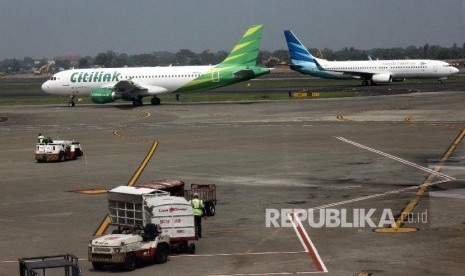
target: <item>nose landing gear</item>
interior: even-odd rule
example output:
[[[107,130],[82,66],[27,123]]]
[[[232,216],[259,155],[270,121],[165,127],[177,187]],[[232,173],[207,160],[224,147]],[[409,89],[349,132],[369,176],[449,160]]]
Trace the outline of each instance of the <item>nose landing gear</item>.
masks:
[[[74,101],[75,95],[70,95],[70,99],[68,103],[68,106],[71,107],[75,107],[75,103]]]

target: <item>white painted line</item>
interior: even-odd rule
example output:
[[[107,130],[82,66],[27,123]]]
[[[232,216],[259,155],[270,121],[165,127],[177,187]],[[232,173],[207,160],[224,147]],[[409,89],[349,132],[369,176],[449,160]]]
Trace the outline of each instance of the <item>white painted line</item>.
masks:
[[[273,275],[293,275],[312,274],[317,274],[322,273],[324,272],[316,271],[310,271],[306,272],[284,272],[266,273],[260,273],[242,274],[213,274],[208,276],[254,276]]]
[[[372,152],[402,163],[413,167],[431,174],[445,179],[450,181],[455,180],[455,178],[438,172],[434,170],[427,168],[417,164],[395,156],[383,152],[369,147],[341,137],[336,137],[337,139],[341,141],[355,146]]]
[[[446,180],[447,181],[439,181],[431,183],[426,183],[421,185],[408,187],[389,191],[382,193],[374,194],[343,201],[328,204],[315,207],[311,208],[314,209],[323,209],[336,206],[352,203],[375,198],[389,195],[393,194],[397,194],[406,191],[411,190],[415,190],[419,188],[424,187],[431,186],[447,182],[450,182]]]
[[[181,257],[210,257],[229,256],[236,256],[255,255],[264,255],[283,254],[298,254],[307,253],[307,251],[297,251],[293,252],[256,252],[236,253],[226,253],[210,254],[206,254],[182,255],[170,255],[170,257],[178,258]]]
[[[191,254],[171,255],[168,257],[173,258],[180,258],[185,257],[189,258],[196,257],[209,257],[236,256],[257,255],[271,255],[292,254],[300,254],[309,253],[306,251],[290,251],[288,252],[262,252],[240,253],[230,253],[208,254],[197,254],[189,255]],[[16,261],[0,261],[0,264],[14,263],[18,263],[17,259]],[[87,261],[87,258],[79,258],[79,261]]]
[[[316,248],[311,240],[308,235],[299,218],[293,213],[288,214],[288,215],[296,233],[304,248],[310,255],[318,270],[318,272],[328,272],[328,271],[319,254]]]

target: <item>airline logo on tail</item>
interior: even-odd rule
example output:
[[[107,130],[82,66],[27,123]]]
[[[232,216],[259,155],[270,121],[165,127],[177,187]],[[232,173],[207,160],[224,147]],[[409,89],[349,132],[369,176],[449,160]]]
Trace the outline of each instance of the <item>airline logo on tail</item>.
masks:
[[[218,68],[225,67],[234,64],[238,65],[239,64],[249,66],[255,66],[259,51],[263,29],[263,25],[254,25],[249,28],[243,36],[239,42],[232,50],[223,62],[216,67]]]
[[[290,30],[285,30],[284,33],[288,47],[291,58],[292,63],[294,64],[298,64],[302,62],[309,62],[313,63],[314,62],[314,58],[305,47]]]
[[[213,67],[208,71],[196,79],[183,86],[179,91],[186,91],[206,89],[211,89],[260,76],[269,72],[268,68],[256,66],[256,62],[258,57],[263,29],[263,25],[253,25],[248,29],[223,62]],[[212,85],[212,79],[215,79],[216,85]]]

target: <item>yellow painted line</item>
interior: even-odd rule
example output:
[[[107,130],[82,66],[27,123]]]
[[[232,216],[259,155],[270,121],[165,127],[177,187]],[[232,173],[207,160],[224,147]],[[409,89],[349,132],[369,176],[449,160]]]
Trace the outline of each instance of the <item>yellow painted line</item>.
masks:
[[[158,144],[158,142],[153,142],[153,143],[148,153],[137,170],[136,171],[131,179],[128,184],[128,186],[133,186],[147,165],[151,158],[155,152],[157,148]]]
[[[154,154],[158,146],[158,142],[156,141],[136,138],[123,135],[121,129],[113,130],[113,134],[118,137],[128,140],[140,141],[145,142],[151,142],[152,146],[136,171],[129,181],[127,186],[133,186],[144,170],[148,164],[151,158]],[[110,219],[108,213],[92,236],[100,236],[104,234],[108,227],[110,223]],[[144,117],[133,120],[127,121],[125,122],[131,122],[139,120],[142,120],[151,116],[151,113],[147,112],[143,112],[147,114]]]
[[[343,115],[339,115],[338,114],[337,119],[343,121],[349,121],[343,117],[345,116]]]
[[[414,115],[410,115],[404,118],[405,123],[406,122],[412,122],[412,119]]]
[[[420,201],[421,197],[424,196],[430,183],[434,180],[435,175],[430,174],[423,183],[424,186],[420,187],[417,191],[414,198],[405,206],[400,216],[396,221],[396,228],[401,228],[403,222],[407,219],[409,215],[417,205]],[[446,151],[440,161],[438,165],[435,166],[434,171],[439,172],[442,168],[445,162],[448,160],[465,136],[465,130],[464,128],[456,138],[450,147]],[[390,232],[388,231],[383,231],[387,228],[376,229],[376,232]],[[390,231],[395,232],[402,232],[404,231],[392,230]]]
[[[108,228],[110,221],[109,217],[107,214],[106,216],[103,220],[100,225],[94,233],[93,236],[99,236],[103,235],[107,228]]]
[[[153,155],[158,145],[158,142],[153,142],[153,143],[148,153],[128,183],[127,186],[133,186],[142,173],[145,168]],[[97,229],[94,234],[94,236],[100,236],[104,234],[110,223],[109,215],[107,214],[106,216],[100,225]]]
[[[76,190],[71,192],[73,192],[82,194],[91,195],[95,195],[107,193],[108,190],[106,189],[87,189],[83,190]]]

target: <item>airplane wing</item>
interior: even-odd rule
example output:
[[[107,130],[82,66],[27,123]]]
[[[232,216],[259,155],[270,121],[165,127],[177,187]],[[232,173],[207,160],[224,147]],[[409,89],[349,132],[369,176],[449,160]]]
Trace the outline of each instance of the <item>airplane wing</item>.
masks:
[[[122,80],[118,82],[113,84],[108,84],[102,87],[103,88],[113,89],[114,90],[122,94],[132,96],[140,94],[149,94],[151,95],[156,94],[160,94],[169,93],[168,89],[167,89],[163,87],[143,84],[139,84],[136,82],[129,80]]]

